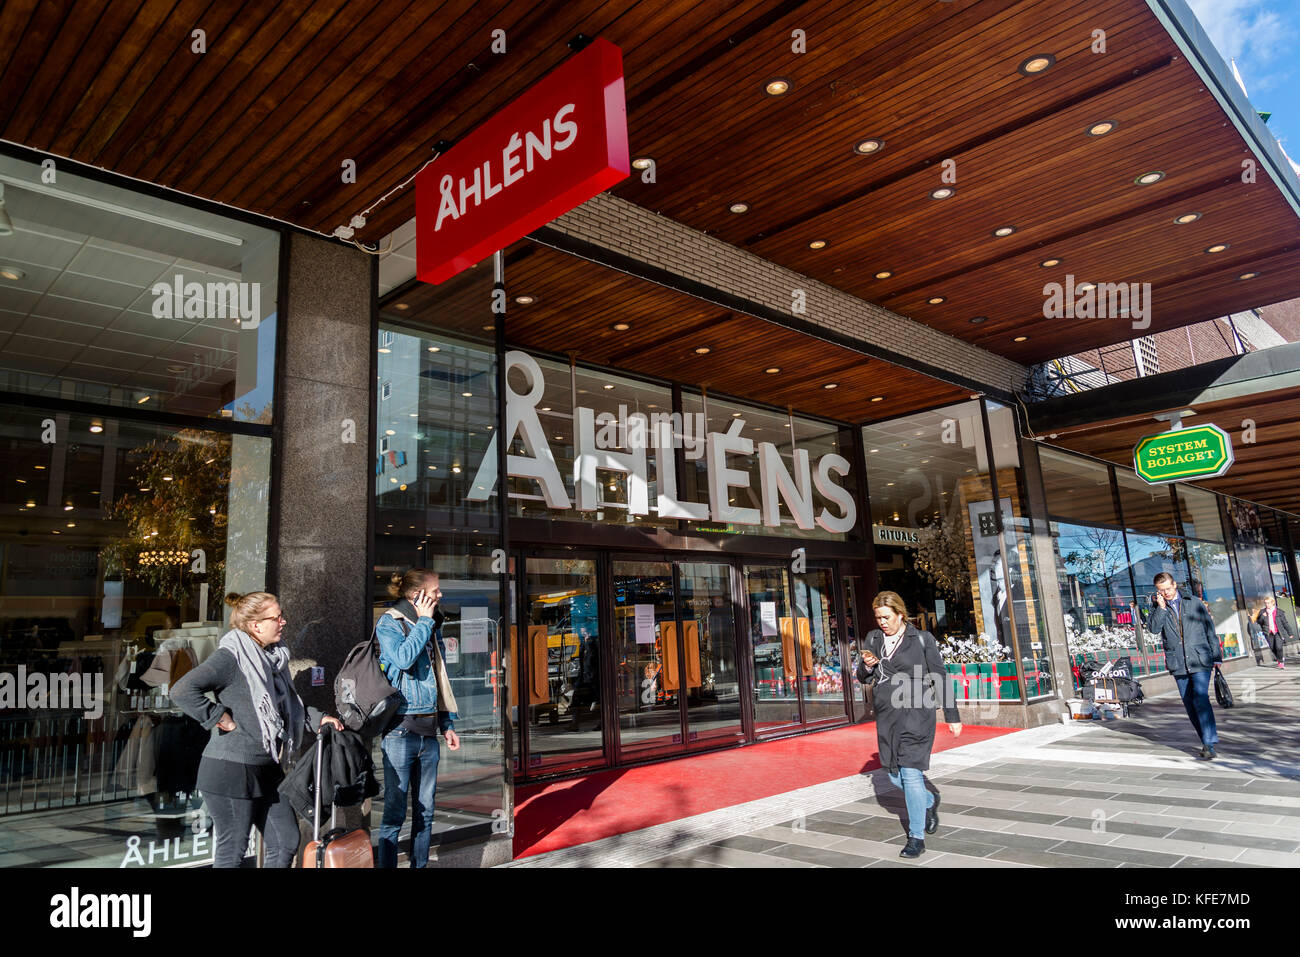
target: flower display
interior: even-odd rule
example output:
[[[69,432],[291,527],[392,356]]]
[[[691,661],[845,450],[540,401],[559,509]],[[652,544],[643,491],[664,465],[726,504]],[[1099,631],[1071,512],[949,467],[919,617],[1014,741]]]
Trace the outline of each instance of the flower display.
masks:
[[[1011,660],[1011,649],[986,634],[964,638],[947,637],[940,644],[940,650],[945,662],[953,664],[988,663],[1002,662]]]

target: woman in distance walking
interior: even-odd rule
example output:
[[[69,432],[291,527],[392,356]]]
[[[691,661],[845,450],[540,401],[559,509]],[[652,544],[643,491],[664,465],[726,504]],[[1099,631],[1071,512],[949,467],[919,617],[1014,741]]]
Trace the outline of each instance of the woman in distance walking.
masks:
[[[873,684],[880,760],[892,783],[903,790],[908,814],[908,840],[899,857],[916,858],[925,852],[924,833],[934,833],[938,825],[937,796],[926,788],[923,772],[928,770],[936,732],[936,709],[941,701],[945,718],[954,737],[963,730],[952,687],[934,637],[907,622],[906,608],[899,594],[888,590],[876,596],[872,603],[878,627],[867,634],[857,672],[859,682]]]

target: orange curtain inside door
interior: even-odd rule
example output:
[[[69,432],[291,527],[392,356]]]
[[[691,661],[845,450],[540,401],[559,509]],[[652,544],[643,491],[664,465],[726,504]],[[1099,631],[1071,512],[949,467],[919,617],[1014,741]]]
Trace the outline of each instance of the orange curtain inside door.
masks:
[[[688,620],[681,623],[684,638],[686,658],[686,682],[688,688],[699,688],[702,683],[701,673],[702,671],[699,644],[699,620]]]
[[[794,620],[790,617],[783,617],[778,620],[781,640],[784,674],[787,679],[794,679],[796,674],[794,628]]]
[[[660,638],[660,647],[662,658],[662,667],[661,674],[664,691],[675,691],[679,689],[680,681],[677,652],[677,643],[678,637],[677,622],[673,621],[659,622]]]
[[[528,682],[530,694],[530,704],[546,703],[550,701],[549,684],[547,674],[547,627],[543,625],[528,625],[528,632],[530,651],[530,672],[528,676]],[[512,665],[518,661],[518,629],[514,626],[510,628]],[[510,683],[510,703],[512,707],[517,706],[518,700],[516,683],[513,679]]]
[[[811,675],[813,671],[813,654],[810,624],[810,619],[801,617],[797,619],[798,627],[798,641],[800,653],[801,668],[805,676]]]

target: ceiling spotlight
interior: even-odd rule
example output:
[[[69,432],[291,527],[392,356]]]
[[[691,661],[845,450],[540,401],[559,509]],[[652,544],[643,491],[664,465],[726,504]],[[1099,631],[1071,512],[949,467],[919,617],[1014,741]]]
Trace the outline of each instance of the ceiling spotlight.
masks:
[[[434,346],[430,346],[427,351],[431,353],[435,353],[440,352],[440,347]]]
[[[147,402],[152,397],[149,395],[145,395],[137,400],[137,404],[143,404]]]
[[[838,383],[834,382],[824,383],[823,388],[829,390],[834,389],[838,387]]]
[[[533,296],[525,295],[516,297],[516,303],[522,305],[530,305],[536,301]]]
[[[1146,172],[1135,178],[1134,182],[1138,185],[1151,185],[1164,179],[1166,174],[1162,171],[1156,171]]]
[[[730,205],[729,210],[735,214],[743,214],[749,210],[749,205],[746,203],[738,202]]]
[[[645,170],[650,168],[654,162],[652,158],[648,157],[638,157],[632,161],[632,168],[639,170]]]
[[[454,464],[451,471],[456,474],[460,474],[461,470],[460,466]]]
[[[992,233],[995,237],[1006,237],[1016,232],[1016,227],[1012,226],[1003,226],[993,230]]]
[[[1211,254],[1222,252],[1229,248],[1229,244],[1215,244],[1205,249],[1204,252]]]
[[[703,355],[709,354],[712,348],[705,346],[695,347],[694,351],[696,354]]]
[[[377,350],[379,354],[391,354],[391,349],[386,347],[381,347]]]
[[[615,331],[627,331],[631,326],[625,322],[616,322],[610,327]]]
[[[971,324],[981,324],[987,321],[988,317],[981,315],[979,316],[974,316],[969,320]]]
[[[1017,69],[1022,75],[1031,76],[1043,73],[1056,63],[1055,56],[1048,54],[1039,54],[1030,57],[1023,61]]]
[[[1119,124],[1117,120],[1106,120],[1095,123],[1086,130],[1087,135],[1094,137],[1098,137],[1103,136],[1116,129]]]
[[[15,266],[6,264],[0,267],[0,277],[6,279],[15,281],[20,280],[26,277],[26,272]],[[0,232],[0,235],[8,235],[7,233]]]
[[[854,147],[854,153],[860,155],[867,155],[878,152],[882,149],[884,144],[882,140],[875,138],[858,141]]]
[[[883,401],[885,397],[883,396],[874,396],[869,400],[874,403]]]
[[[892,277],[893,274],[892,271],[887,270],[883,270],[876,273],[875,278],[879,280],[883,280]]]
[[[95,422],[89,427],[89,431],[96,434],[101,433],[104,431],[102,424]]]
[[[937,305],[946,302],[946,298],[941,296],[932,297],[927,300],[927,303],[931,305]]]
[[[468,391],[464,391],[460,394],[464,397],[469,398],[467,397],[472,397],[473,393]]]
[[[1248,272],[1243,274],[1238,277],[1239,280],[1248,280],[1256,277],[1260,274],[1257,272]]]
[[[1080,283],[1075,287],[1076,292],[1088,292],[1095,288],[1095,284],[1088,282]]]
[[[947,187],[942,187],[932,191],[929,195],[931,199],[942,200],[950,197],[956,192],[952,189]]]
[[[814,240],[809,243],[809,249],[818,250],[825,248],[828,242],[824,240]]]
[[[766,374],[776,374],[781,372],[781,368],[773,366],[767,368],[764,370]]]
[[[1198,220],[1202,217],[1202,214],[1198,212],[1193,212],[1180,215],[1173,220],[1175,224],[1189,224]]]
[[[764,85],[764,92],[771,96],[780,96],[786,94],[792,87],[792,82],[785,78],[778,77],[770,80]]]
[[[1058,258],[1050,258],[1041,262],[1039,265],[1044,268],[1051,268],[1061,264],[1062,260]]]
[[[409,310],[410,307],[408,303],[402,302],[394,305],[394,309],[400,311],[404,311]]]
[[[385,431],[385,434],[389,436],[396,435],[395,430],[389,429]]]
[[[612,384],[604,384],[603,388],[606,390],[611,390],[615,388],[616,387]]]
[[[1013,341],[1017,343],[1027,341],[1028,336],[1020,335],[1021,336],[1014,337]]]

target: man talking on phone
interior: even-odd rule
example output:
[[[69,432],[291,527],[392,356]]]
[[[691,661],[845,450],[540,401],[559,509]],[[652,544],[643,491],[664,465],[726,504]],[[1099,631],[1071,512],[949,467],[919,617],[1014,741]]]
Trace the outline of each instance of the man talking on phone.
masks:
[[[460,741],[453,727],[457,707],[447,676],[442,642],[439,576],[434,570],[412,568],[403,575],[394,575],[388,592],[399,601],[380,618],[375,629],[380,648],[380,666],[389,682],[402,693],[406,703],[398,710],[400,723],[382,736],[384,808],[377,850],[377,867],[396,868],[399,834],[411,795],[413,811],[409,857],[411,868],[425,868],[428,862],[440,750],[438,736],[441,732],[451,751],[459,750]]]
[[[1157,591],[1152,600],[1154,607],[1147,622],[1147,630],[1163,638],[1167,669],[1174,678],[1191,722],[1202,742],[1199,758],[1210,761],[1216,757],[1217,729],[1208,691],[1214,667],[1222,660],[1222,654],[1209,611],[1200,600],[1181,595],[1173,578],[1168,572],[1162,572],[1153,579]]]

